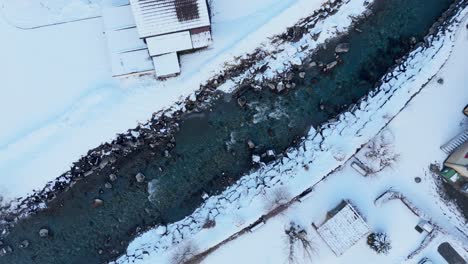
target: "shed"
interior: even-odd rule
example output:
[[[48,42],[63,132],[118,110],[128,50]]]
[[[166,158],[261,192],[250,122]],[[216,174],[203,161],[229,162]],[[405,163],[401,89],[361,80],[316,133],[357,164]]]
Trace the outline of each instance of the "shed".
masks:
[[[207,47],[212,43],[209,12],[206,0],[131,0],[125,3],[121,0],[119,4],[106,8],[103,12],[104,27],[107,37],[112,66],[113,76],[127,76],[131,74],[155,71],[157,77],[165,77],[174,76],[180,73],[179,57],[177,52],[186,51]]]
[[[348,249],[358,242],[363,237],[370,233],[369,227],[364,220],[355,209],[348,201],[342,201],[339,205],[327,214],[327,219],[321,226],[317,228],[317,231],[320,236],[335,254],[335,255],[340,256]]]

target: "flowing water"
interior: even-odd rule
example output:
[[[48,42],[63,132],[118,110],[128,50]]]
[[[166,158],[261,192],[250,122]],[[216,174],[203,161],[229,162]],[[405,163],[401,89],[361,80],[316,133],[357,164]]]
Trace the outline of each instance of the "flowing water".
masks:
[[[80,181],[68,191],[61,194],[49,204],[49,208],[17,223],[3,242],[13,248],[12,252],[0,258],[2,264],[26,264],[33,263],[62,264],[101,263],[121,255],[139,227],[144,229],[162,223],[169,223],[182,219],[202,203],[203,192],[210,194],[218,193],[252,169],[251,155],[263,153],[270,148],[279,154],[310,129],[333,117],[348,106],[361,98],[372,89],[380,77],[403,55],[411,50],[410,40],[413,36],[420,42],[431,26],[453,1],[447,0],[381,0],[373,7],[374,14],[357,25],[362,33],[353,30],[347,35],[333,42],[313,56],[313,60],[328,63],[334,60],[334,48],[338,42],[350,42],[350,52],[341,56],[343,61],[332,72],[325,74],[313,67],[307,70],[305,78],[293,77],[297,87],[281,94],[274,93],[268,89],[261,90],[245,89],[240,96],[246,97],[247,105],[241,108],[231,95],[223,95],[213,102],[209,110],[184,116],[180,125],[180,131],[175,135],[176,145],[168,158],[144,145],[123,160],[117,162],[118,178],[110,189],[104,187],[108,174],[92,175]],[[37,232],[42,228],[48,228],[51,236],[41,239]],[[135,176],[139,171],[146,175],[145,183],[135,182]],[[104,205],[94,208],[91,204],[95,198],[103,199]],[[258,146],[252,152],[247,145],[248,139]],[[17,247],[24,240],[30,241],[27,248]]]

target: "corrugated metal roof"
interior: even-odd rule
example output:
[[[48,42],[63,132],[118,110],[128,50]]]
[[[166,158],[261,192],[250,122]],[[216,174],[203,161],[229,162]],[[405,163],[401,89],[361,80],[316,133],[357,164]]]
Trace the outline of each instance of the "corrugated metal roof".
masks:
[[[140,37],[143,38],[197,28],[211,25],[210,23],[206,0],[130,0],[131,5],[133,10],[138,30]]]

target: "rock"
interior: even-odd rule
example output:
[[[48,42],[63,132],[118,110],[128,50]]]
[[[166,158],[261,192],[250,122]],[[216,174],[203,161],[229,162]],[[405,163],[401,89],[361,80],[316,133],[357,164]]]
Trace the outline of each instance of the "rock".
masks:
[[[313,61],[314,62],[312,62],[307,66],[310,68],[318,66],[317,65],[317,63]]]
[[[267,150],[266,154],[270,157],[275,157],[275,154],[273,150]]]
[[[0,240],[0,247],[4,245],[4,242]]]
[[[93,200],[93,202],[92,207],[95,208],[103,205],[104,203],[105,202],[101,199],[97,198]]]
[[[417,44],[417,40],[414,36],[409,38],[411,39],[409,41],[411,45],[413,45]]]
[[[6,246],[0,249],[0,257],[12,252],[13,251],[11,247],[10,246]]]
[[[334,62],[329,63],[326,65],[326,69],[324,70],[328,71],[332,69],[337,66],[338,62],[336,61],[332,61]]]
[[[164,235],[167,231],[167,227],[165,226],[158,226],[155,231],[156,233],[156,234],[160,235]]]
[[[254,149],[255,148],[255,144],[250,140],[249,141],[248,139],[247,144],[249,148],[250,149]]]
[[[293,86],[289,83],[287,83],[286,86],[287,89],[291,89],[292,87]]]
[[[273,90],[277,87],[274,86],[276,85],[272,83],[268,83],[267,86],[272,90]]]
[[[304,72],[300,72],[299,75],[299,77],[303,79],[304,78],[305,78],[306,73]]]
[[[359,33],[360,33],[364,32],[360,29],[359,28],[355,28],[355,31]]]
[[[98,249],[98,254],[101,255],[102,255],[104,251],[102,249]]]
[[[320,106],[320,110],[322,110],[322,112],[325,108],[325,105],[324,104],[320,104],[319,108]]]
[[[350,44],[348,43],[341,43],[337,45],[335,49],[335,53],[345,53],[349,52],[350,46]]]
[[[138,183],[141,183],[145,181],[145,175],[141,173],[138,173],[135,177]]]
[[[244,107],[246,105],[247,101],[247,99],[243,96],[242,96],[238,98],[237,101],[237,102],[240,107]]]
[[[276,89],[280,92],[285,89],[285,87],[283,83],[281,82],[277,84]]]
[[[19,248],[27,248],[29,245],[30,244],[28,240],[24,240],[19,244]]]
[[[117,176],[114,174],[110,174],[109,177],[110,181],[112,181],[112,182],[117,180]]]
[[[92,173],[93,175],[94,169],[93,171],[92,169],[84,173],[84,177],[87,177],[91,175]]]
[[[112,185],[110,182],[106,182],[104,186],[105,186],[106,189],[112,189],[113,186]]]
[[[260,156],[256,155],[252,155],[252,161],[255,163],[259,163],[261,159]]]
[[[39,235],[40,237],[45,238],[49,236],[49,230],[46,228],[42,228],[41,230],[40,228]]]

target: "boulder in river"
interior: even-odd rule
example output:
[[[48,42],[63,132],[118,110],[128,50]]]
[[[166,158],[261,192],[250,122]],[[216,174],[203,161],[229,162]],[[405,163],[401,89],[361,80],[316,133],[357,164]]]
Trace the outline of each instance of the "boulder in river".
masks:
[[[138,183],[141,183],[145,181],[145,176],[144,174],[140,172],[141,173],[136,174],[135,178]]]
[[[39,236],[43,238],[45,238],[49,236],[49,230],[47,228],[43,228],[39,230]]]
[[[335,49],[335,53],[345,53],[349,52],[350,46],[350,44],[348,43],[341,43],[337,45]]]
[[[252,161],[255,163],[259,163],[261,159],[261,157],[257,155],[252,155]]]
[[[93,205],[92,203],[93,208],[95,208],[103,205],[104,203],[105,202],[101,199],[97,198],[93,200]]]
[[[5,255],[13,251],[11,247],[10,246],[6,246],[0,249],[0,257]]]
[[[247,144],[249,148],[250,149],[254,149],[255,147],[255,143],[254,145],[253,141],[249,140],[248,139]]]
[[[112,182],[117,180],[117,176],[114,174],[110,174],[109,177],[110,181],[112,181]]]
[[[336,61],[335,61],[328,63],[326,66],[325,71],[328,71],[332,69],[337,66],[338,62]]]
[[[279,92],[280,92],[285,89],[285,85],[281,82],[279,82],[276,87],[276,88],[278,91]]]
[[[112,185],[110,182],[106,182],[104,186],[105,186],[106,189],[112,189],[113,186]]]
[[[237,100],[238,104],[240,107],[244,107],[246,105],[247,101],[247,99],[243,96],[239,97]]]
[[[299,77],[303,79],[304,78],[305,78],[306,73],[304,72],[300,72],[299,75]]]
[[[29,245],[30,244],[28,240],[24,240],[20,242],[22,243],[19,244],[19,248],[27,248]]]

